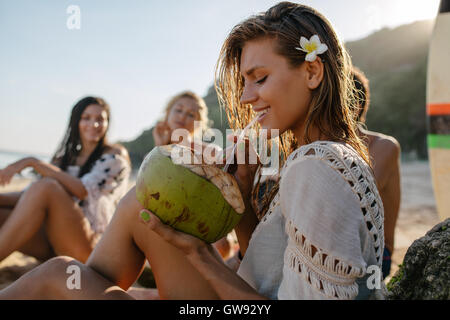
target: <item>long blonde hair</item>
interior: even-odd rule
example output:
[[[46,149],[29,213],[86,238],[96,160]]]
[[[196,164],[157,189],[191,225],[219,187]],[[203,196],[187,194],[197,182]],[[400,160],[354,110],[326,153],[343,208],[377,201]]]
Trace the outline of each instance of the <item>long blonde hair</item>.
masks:
[[[240,68],[241,54],[245,43],[252,40],[267,38],[275,39],[277,53],[286,58],[292,68],[300,66],[305,60],[305,53],[297,50],[301,36],[308,38],[315,34],[328,46],[328,50],[320,56],[324,65],[324,77],[319,86],[312,93],[312,98],[306,120],[304,132],[304,139],[307,144],[311,142],[312,127],[317,127],[323,135],[327,136],[330,140],[343,142],[353,147],[366,162],[370,164],[367,147],[359,137],[356,130],[356,122],[353,115],[357,109],[354,98],[355,88],[351,74],[352,66],[350,58],[346,50],[339,40],[329,21],[314,9],[304,5],[288,2],[281,2],[265,12],[252,16],[234,27],[223,44],[216,68],[215,85],[221,105],[225,108],[231,128],[236,129],[243,129],[255,114],[248,105],[243,105],[240,101],[244,87],[243,79]],[[280,136],[281,166],[289,154],[297,148],[297,142],[292,132],[288,130]]]
[[[199,108],[198,110],[200,118],[200,127],[201,131],[194,134],[201,134],[209,128],[211,124],[211,120],[208,117],[208,108],[204,99],[195,93],[191,91],[184,91],[177,94],[170,99],[166,105],[164,114],[165,118],[164,120],[167,121],[170,111],[177,101],[183,98],[189,98],[193,100],[198,104]]]

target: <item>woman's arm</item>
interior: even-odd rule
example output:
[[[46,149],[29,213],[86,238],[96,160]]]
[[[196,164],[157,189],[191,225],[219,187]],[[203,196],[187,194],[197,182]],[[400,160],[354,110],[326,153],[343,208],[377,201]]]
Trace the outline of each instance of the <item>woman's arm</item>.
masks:
[[[197,238],[185,233],[179,232],[169,226],[164,225],[156,216],[147,210],[143,210],[148,214],[141,215],[141,221],[166,241],[181,250],[189,261],[198,271],[214,290],[220,299],[231,300],[239,299],[246,300],[267,299],[260,295],[233,271],[226,266],[218,253],[212,246]]]
[[[56,166],[34,158],[28,158],[24,159],[26,167],[31,167],[42,176],[52,178],[58,181],[66,190],[70,194],[82,200],[87,196],[87,191],[80,179],[76,178],[65,172]]]
[[[245,201],[245,211],[240,221],[234,230],[235,230],[239,245],[239,250],[242,256],[244,256],[249,244],[250,239],[252,234],[258,223],[258,220],[255,213],[253,211],[249,201]]]
[[[15,162],[0,170],[0,186],[3,186],[9,184],[11,180],[14,175],[19,173],[24,169],[29,166],[29,159],[31,158],[25,158]]]

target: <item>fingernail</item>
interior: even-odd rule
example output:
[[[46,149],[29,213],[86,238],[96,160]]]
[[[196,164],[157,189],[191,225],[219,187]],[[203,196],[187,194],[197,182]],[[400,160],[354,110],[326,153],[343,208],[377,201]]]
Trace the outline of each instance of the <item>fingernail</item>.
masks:
[[[140,213],[140,215],[143,221],[148,222],[150,219],[150,215],[147,211],[143,210]]]

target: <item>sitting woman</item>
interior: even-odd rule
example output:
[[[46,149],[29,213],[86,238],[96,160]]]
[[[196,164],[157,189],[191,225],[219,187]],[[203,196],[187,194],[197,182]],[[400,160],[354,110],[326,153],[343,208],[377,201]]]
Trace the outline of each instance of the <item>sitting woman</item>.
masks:
[[[95,97],[84,97],[73,108],[68,128],[62,144],[49,163],[32,158],[25,158],[9,165],[0,171],[0,184],[9,183],[13,175],[28,167],[32,168],[42,177],[21,192],[4,194],[0,194],[0,262],[15,250],[44,261],[56,255],[70,255],[82,261],[86,261],[100,237],[105,230],[115,210],[117,203],[127,190],[130,167],[127,151],[121,145],[111,145],[107,143],[106,136],[110,119],[110,107],[103,99]]]
[[[190,147],[194,140],[194,135],[201,135],[209,127],[208,110],[206,103],[200,96],[190,91],[184,91],[171,98],[167,104],[165,110],[164,120],[158,122],[152,132],[155,144],[157,146],[165,145],[173,143],[180,143]],[[177,132],[173,132],[178,129],[181,129]]]
[[[195,149],[194,140],[194,135],[200,135],[198,141],[202,141],[201,135],[209,128],[210,122],[208,118],[208,109],[204,100],[196,94],[190,91],[184,91],[171,98],[165,109],[165,116],[163,121],[159,121],[152,132],[155,144],[157,146],[165,145],[173,143],[179,143],[188,147]],[[232,239],[223,238],[214,244],[225,260],[229,257],[232,249],[230,243]],[[221,152],[220,147],[218,146],[213,149],[212,156],[217,155]],[[202,143],[202,150],[208,145]],[[181,129],[178,133],[176,129]]]
[[[354,91],[351,79],[351,61],[327,19],[311,7],[283,1],[264,13],[251,17],[233,28],[222,49],[216,82],[219,95],[226,108],[233,127],[244,128],[255,115],[263,129],[278,129],[286,159],[281,170],[279,183],[268,210],[259,222],[250,202],[255,173],[258,165],[238,164],[233,172],[244,199],[246,211],[235,229],[243,259],[237,273],[228,268],[214,248],[198,238],[179,232],[164,224],[152,213],[144,210],[136,199],[135,190],[131,190],[121,201],[108,229],[85,265],[69,257],[56,257],[25,275],[13,284],[0,292],[0,298],[130,299],[126,289],[137,279],[147,258],[152,267],[161,299],[366,299],[375,297],[382,285],[368,281],[374,270],[381,268],[384,243],[383,228],[383,206],[370,168],[367,149],[357,134],[351,106]],[[70,290],[67,286],[67,268],[73,265],[79,266],[82,290]]]

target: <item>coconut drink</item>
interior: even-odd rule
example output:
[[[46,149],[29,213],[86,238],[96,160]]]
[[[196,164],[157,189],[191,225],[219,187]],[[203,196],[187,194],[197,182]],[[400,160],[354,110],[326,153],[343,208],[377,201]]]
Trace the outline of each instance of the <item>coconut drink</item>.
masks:
[[[139,170],[136,183],[136,192],[137,200],[146,208],[159,217],[161,221],[177,230],[193,235],[209,243],[215,242],[228,234],[239,222],[245,209],[243,199],[236,181],[233,176],[214,165],[203,164],[198,161],[180,161],[179,154],[183,153],[195,157],[191,149],[177,145],[156,146],[145,158]]]

